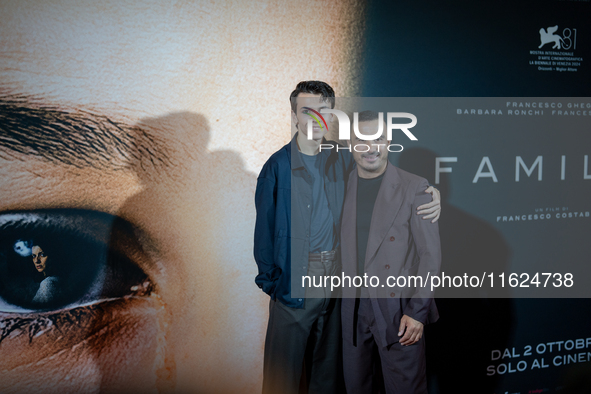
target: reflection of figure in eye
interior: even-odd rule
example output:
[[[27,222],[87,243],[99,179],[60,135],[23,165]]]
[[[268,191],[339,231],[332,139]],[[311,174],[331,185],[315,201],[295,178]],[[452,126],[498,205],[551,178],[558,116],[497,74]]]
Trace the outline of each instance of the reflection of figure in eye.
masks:
[[[43,275],[43,278],[35,295],[31,302],[38,303],[46,303],[55,300],[59,293],[58,286],[60,280],[58,276],[53,275],[52,265],[54,263],[38,244],[32,247],[32,255],[34,266],[39,273]]]

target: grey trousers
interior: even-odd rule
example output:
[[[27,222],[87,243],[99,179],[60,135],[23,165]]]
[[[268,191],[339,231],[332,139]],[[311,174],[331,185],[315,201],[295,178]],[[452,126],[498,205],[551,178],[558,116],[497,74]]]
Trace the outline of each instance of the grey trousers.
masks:
[[[427,394],[425,348],[425,341],[424,336],[413,345],[405,346],[395,343],[390,346],[384,346],[375,341],[379,336],[370,299],[363,298],[358,300],[359,304],[355,315],[358,319],[356,327],[356,347],[350,340],[343,340],[343,358],[345,383],[348,394],[369,394],[377,392],[375,373],[376,356],[379,356],[386,394]],[[355,308],[355,299],[343,299],[343,308]],[[354,322],[343,321],[343,324],[354,324]]]
[[[328,394],[342,392],[342,382],[341,331],[340,298],[305,298],[303,309],[290,308],[280,302],[271,300],[269,307],[269,319],[265,343],[263,377],[263,394],[317,393]],[[310,261],[309,274],[321,274],[332,271],[333,267],[314,267]]]

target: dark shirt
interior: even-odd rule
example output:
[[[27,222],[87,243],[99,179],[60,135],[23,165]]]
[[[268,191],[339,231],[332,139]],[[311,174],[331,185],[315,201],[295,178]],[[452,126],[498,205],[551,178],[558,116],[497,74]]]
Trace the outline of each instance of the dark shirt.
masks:
[[[331,154],[327,150],[323,150],[319,154],[312,156],[306,155],[300,152],[299,153],[305,168],[312,177],[313,181],[312,186],[312,194],[310,234],[310,253],[318,253],[322,251],[331,251],[334,247],[335,239],[335,235],[333,219],[325,189],[325,178],[323,175],[327,157]]]
[[[365,272],[365,258],[372,216],[375,203],[382,182],[383,174],[375,178],[370,179],[358,178],[357,197],[357,214],[356,218],[357,228],[357,272],[361,277]]]

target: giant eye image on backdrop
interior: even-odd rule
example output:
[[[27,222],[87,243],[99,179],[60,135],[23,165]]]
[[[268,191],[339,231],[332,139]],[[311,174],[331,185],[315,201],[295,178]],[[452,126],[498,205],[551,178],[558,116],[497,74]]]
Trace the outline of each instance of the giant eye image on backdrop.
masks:
[[[130,225],[110,215],[98,212],[78,210],[50,210],[34,212],[16,212],[0,215],[0,312],[47,311],[89,305],[98,302],[133,295],[140,289],[145,292],[150,286],[147,276],[137,265],[116,249],[117,245],[112,245],[111,238],[115,226],[115,231],[125,231],[124,227],[131,229]]]

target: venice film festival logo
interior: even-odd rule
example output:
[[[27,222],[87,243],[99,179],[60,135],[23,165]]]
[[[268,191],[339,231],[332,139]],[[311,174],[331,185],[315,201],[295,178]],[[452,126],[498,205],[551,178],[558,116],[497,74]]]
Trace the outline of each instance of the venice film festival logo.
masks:
[[[540,49],[547,44],[554,43],[551,49],[562,49],[567,50],[571,49],[576,49],[576,35],[577,29],[564,28],[562,31],[562,36],[556,33],[560,26],[556,25],[557,26],[547,27],[547,29],[542,28],[539,30],[540,38],[540,44],[538,49]]]
[[[339,126],[339,140],[351,140],[351,123],[348,115],[344,112],[339,110],[323,108],[320,112],[308,107],[302,107],[308,111],[310,118],[307,124],[307,137],[311,140],[313,136],[313,122],[316,122],[320,128],[328,130],[328,126],[326,121],[322,115],[331,114],[336,115]],[[386,118],[387,140],[392,142],[392,130],[401,130],[410,140],[415,141],[419,140],[408,130],[417,124],[417,120],[416,116],[410,113],[402,112],[388,112]],[[357,138],[364,141],[372,141],[377,139],[383,134],[384,122],[380,121],[384,119],[384,112],[378,112],[378,129],[375,134],[362,134],[359,130],[359,112],[353,112],[353,131]],[[353,149],[358,152],[366,152],[370,150],[370,145],[377,146],[378,151],[383,144],[354,144]],[[391,144],[387,146],[388,152],[402,152],[403,146],[399,144]],[[334,144],[320,144],[320,150],[335,148]],[[394,119],[409,119],[411,123],[394,123]],[[336,145],[336,151],[343,150],[350,150],[350,147],[345,147]]]

